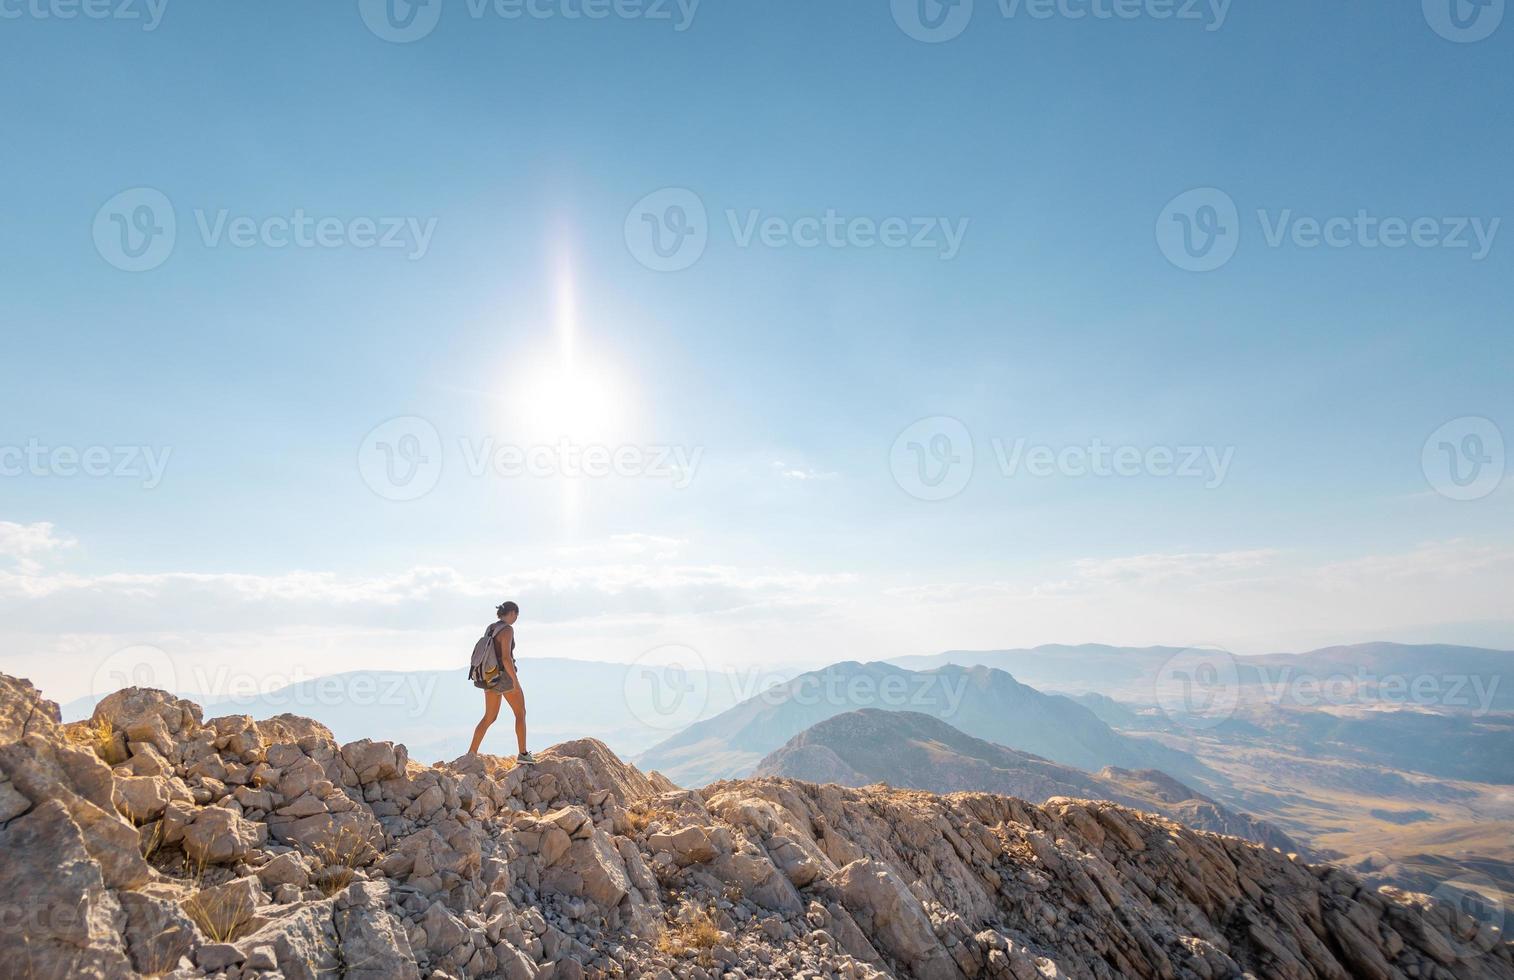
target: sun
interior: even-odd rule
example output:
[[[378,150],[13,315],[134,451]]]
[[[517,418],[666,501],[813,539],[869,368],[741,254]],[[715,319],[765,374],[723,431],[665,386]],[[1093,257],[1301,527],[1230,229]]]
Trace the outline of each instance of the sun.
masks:
[[[528,439],[553,442],[565,439],[579,445],[602,444],[617,437],[623,429],[623,419],[620,414],[624,401],[622,387],[614,372],[603,366],[582,363],[575,359],[565,363],[548,361],[512,374],[512,383],[521,387],[514,397],[515,413]]]
[[[555,444],[565,440],[581,448],[594,445],[611,447],[626,440],[632,427],[631,394],[623,374],[602,354],[585,355],[580,349],[580,328],[573,271],[565,260],[555,275],[554,351],[527,358],[509,373],[509,421],[511,429],[529,442]]]

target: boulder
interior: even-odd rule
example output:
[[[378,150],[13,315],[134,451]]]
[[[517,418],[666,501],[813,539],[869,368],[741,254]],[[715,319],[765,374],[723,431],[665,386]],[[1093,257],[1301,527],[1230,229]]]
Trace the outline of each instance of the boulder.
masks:
[[[844,866],[834,878],[842,903],[865,933],[872,937],[875,946],[907,967],[911,973],[928,980],[957,980],[963,974],[932,931],[930,919],[920,902],[889,867],[873,859],[861,859]]]
[[[129,820],[139,824],[161,817],[172,797],[168,780],[160,776],[133,776],[116,778],[114,787],[116,809]]]
[[[30,733],[56,738],[61,722],[61,714],[58,704],[43,698],[38,690],[27,680],[0,673],[0,744],[18,741]]]
[[[340,960],[346,965],[344,976],[356,980],[418,980],[420,974],[403,924],[387,910],[387,888],[374,882],[356,882],[334,899],[333,923],[340,940]]]
[[[264,888],[271,891],[284,884],[290,884],[302,889],[308,886],[310,878],[308,867],[301,856],[294,852],[286,852],[274,857],[255,873]]]
[[[63,742],[51,741],[38,734],[28,734],[23,740],[0,746],[0,769],[15,792],[35,805],[54,800],[62,804],[80,830],[91,858],[99,864],[107,886],[115,888],[135,888],[151,880],[154,875],[140,854],[138,831],[116,811],[114,778],[110,770],[93,751]]]
[[[542,875],[542,888],[548,892],[584,898],[603,910],[613,909],[629,892],[630,880],[618,851],[603,832],[595,831],[590,837],[573,840],[566,853]]]
[[[182,847],[191,859],[201,865],[229,864],[246,859],[267,835],[261,826],[245,819],[229,808],[217,807],[206,807],[195,812],[191,821],[183,830]]]
[[[205,939],[178,901],[142,892],[123,891],[117,894],[126,918],[124,934],[133,965],[138,972],[149,975],[158,975],[171,972],[181,958],[190,955]]]
[[[128,976],[132,968],[122,935],[125,916],[106,884],[100,868],[85,846],[83,833],[61,802],[49,799],[0,828],[0,956],[7,974],[19,977],[55,978]]]

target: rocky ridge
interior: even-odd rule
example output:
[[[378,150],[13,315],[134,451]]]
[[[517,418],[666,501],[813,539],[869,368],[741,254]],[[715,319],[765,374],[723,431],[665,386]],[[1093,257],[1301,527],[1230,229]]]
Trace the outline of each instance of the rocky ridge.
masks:
[[[1057,798],[1037,807],[1011,797],[842,787],[775,778],[720,782],[692,792],[626,765],[593,739],[554,746],[529,770],[483,754],[423,767],[399,745],[364,740],[339,746],[319,724],[290,716],[203,718],[198,706],[157,691],[126,689],[102,701],[90,722],[66,726],[30,684],[0,674],[0,962],[16,977],[437,977],[578,978],[586,976],[672,977],[1167,978],[1514,978],[1514,949],[1498,932],[1424,896],[1369,888],[1347,870],[1302,863],[1236,838],[1201,833],[1118,805]]]
[[[1276,827],[1218,803],[1160,771],[1107,768],[1093,774],[967,735],[940,719],[915,712],[863,709],[830,718],[802,732],[758,763],[753,776],[778,776],[859,787],[878,783],[942,793],[976,790],[1017,797],[1033,802],[1059,796],[1113,801],[1144,812],[1160,813],[1194,829],[1241,837],[1289,853],[1306,853],[1304,848]]]

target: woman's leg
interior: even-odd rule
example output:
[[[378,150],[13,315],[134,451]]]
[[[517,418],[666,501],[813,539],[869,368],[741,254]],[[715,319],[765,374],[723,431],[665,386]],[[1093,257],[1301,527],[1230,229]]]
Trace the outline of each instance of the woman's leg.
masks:
[[[499,712],[501,696],[498,692],[484,691],[485,709],[484,716],[476,727],[469,753],[477,753],[488,729],[497,718]]]
[[[522,754],[527,751],[526,718],[526,711],[523,693],[518,685],[504,694],[504,699],[509,703],[515,716],[515,728],[519,750]]]

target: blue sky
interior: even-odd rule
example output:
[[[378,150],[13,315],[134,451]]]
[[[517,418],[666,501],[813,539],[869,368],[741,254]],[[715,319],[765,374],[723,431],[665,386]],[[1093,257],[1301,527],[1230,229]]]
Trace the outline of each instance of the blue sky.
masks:
[[[704,3],[671,17],[572,18],[582,0],[554,0],[515,20],[445,0],[433,31],[405,44],[377,37],[359,4],[165,5],[159,19],[60,19],[46,0],[4,5],[0,230],[7,364],[0,446],[137,447],[169,456],[160,478],[68,475],[67,459],[0,478],[0,590],[8,664],[71,696],[119,649],[150,643],[183,663],[266,664],[269,671],[450,665],[498,597],[520,598],[536,651],[623,661],[665,642],[690,645],[712,662],[796,663],[1050,642],[1202,643],[1261,651],[1383,637],[1514,645],[1506,598],[1514,581],[1514,501],[1492,435],[1514,434],[1509,217],[1513,22],[1470,44],[1437,33],[1435,7],[1244,2],[1159,20],[1160,0],[1126,6],[1133,19],[1031,14],[978,0],[961,35],[937,44],[910,37],[908,3]],[[583,445],[699,453],[686,487],[667,477],[470,474],[467,455],[481,445],[548,445],[565,435]],[[995,453],[1022,438],[1028,447],[1206,448],[1230,460],[1222,477],[1004,474]],[[1234,256],[1212,271],[1192,272],[1162,250],[1169,201],[1211,187],[1236,207]],[[901,432],[930,418],[956,419],[973,438],[971,478],[948,500],[921,500],[893,475],[917,462]],[[363,477],[393,417],[418,418],[439,438],[441,473],[419,500],[389,500]],[[699,201],[708,244],[680,271],[648,269],[635,208],[665,187]],[[140,187],[161,193],[178,226],[166,261],[138,273],[111,264],[112,204]],[[825,215],[927,227],[926,247],[796,246],[791,236]],[[304,215],[336,221],[338,246],[233,245],[224,223]],[[1307,247],[1307,222],[1363,214],[1372,222],[1426,220],[1426,245],[1382,248],[1353,227],[1338,246]],[[1448,422],[1451,451],[1486,449],[1476,500],[1438,492],[1425,441]],[[743,223],[776,219],[778,245],[739,244]],[[395,229],[400,248],[355,247],[364,222]],[[938,221],[961,233],[947,258]]]

